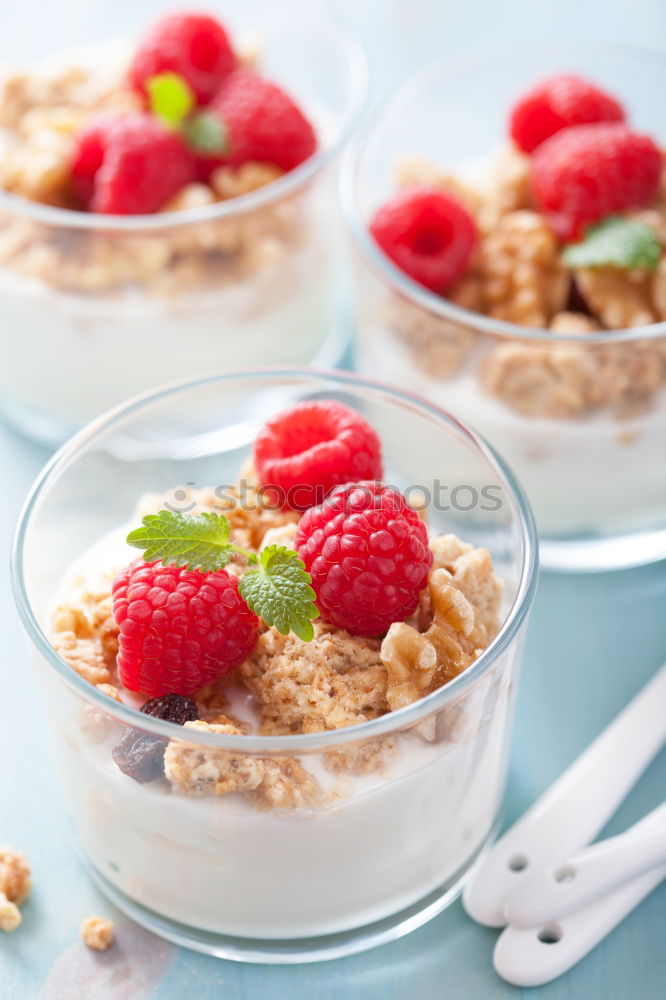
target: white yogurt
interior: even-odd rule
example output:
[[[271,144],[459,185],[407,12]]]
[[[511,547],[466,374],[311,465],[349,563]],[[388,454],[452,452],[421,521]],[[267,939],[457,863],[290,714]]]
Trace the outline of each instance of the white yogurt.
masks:
[[[428,397],[483,434],[517,474],[534,510],[541,535],[549,538],[568,537],[580,533],[619,534],[648,529],[662,522],[666,505],[666,464],[663,459],[666,440],[666,389],[659,393],[649,411],[627,419],[617,420],[607,411],[564,421],[522,416],[485,392],[472,372],[459,373],[446,380],[430,378],[416,367],[409,353],[385,328],[369,323],[361,332],[359,355],[360,369]]]
[[[0,270],[0,307],[3,319],[3,357],[0,369],[0,399],[8,412],[55,425],[57,436],[72,431],[107,409],[142,391],[181,378],[258,364],[310,363],[331,333],[336,274],[328,249],[313,247],[288,253],[288,260],[268,282],[266,276],[234,286],[167,299],[147,296],[140,291],[120,296],[86,296],[60,292],[32,278],[22,277],[9,270]]]
[[[165,779],[142,786],[118,770],[110,754],[123,729],[119,726],[102,743],[92,744],[81,727],[81,700],[69,695],[67,719],[56,740],[62,783],[79,843],[95,867],[124,894],[161,915],[203,930],[255,938],[294,939],[348,930],[392,915],[460,876],[492,832],[503,791],[517,649],[515,643],[457,706],[447,708],[439,719],[441,741],[431,744],[414,733],[398,735],[398,751],[385,774],[338,777],[327,770],[321,754],[300,756],[301,763],[317,777],[325,794],[335,788],[341,793],[331,806],[295,811],[258,811],[239,794],[194,799],[172,793]],[[91,549],[73,569],[74,577],[113,553],[112,568],[127,561],[117,534]],[[363,726],[354,728],[354,735],[362,737]]]

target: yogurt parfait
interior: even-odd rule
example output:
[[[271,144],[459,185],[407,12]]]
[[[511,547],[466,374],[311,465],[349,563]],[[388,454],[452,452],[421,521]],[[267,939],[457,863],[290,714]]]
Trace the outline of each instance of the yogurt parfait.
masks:
[[[290,0],[279,13],[263,0],[246,4],[220,4],[214,13],[167,14],[121,43],[111,40],[3,71],[0,86],[0,303],[3,313],[3,359],[0,388],[3,412],[31,434],[57,442],[105,409],[167,380],[255,363],[335,361],[344,348],[336,319],[339,285],[338,222],[331,187],[334,158],[360,110],[364,92],[363,55],[321,5]],[[289,24],[300,23],[298,44]]]
[[[60,779],[79,848],[103,890],[133,917],[168,938],[227,957],[288,961],[332,957],[371,946],[421,924],[451,901],[497,827],[521,642],[535,583],[534,533],[528,507],[507,470],[470,431],[420,400],[349,376],[277,371],[190,382],[119,411],[65,448],[28,501],[17,539],[15,577],[19,604],[41,663]],[[491,484],[497,503],[449,507],[433,501],[435,480]],[[180,440],[167,430],[177,412],[190,433]],[[94,469],[96,495],[78,493]],[[252,419],[233,418],[241,402],[252,407]],[[187,486],[166,487],[177,466]],[[251,427],[243,447],[223,445]]]
[[[359,250],[359,355],[361,367],[425,394],[457,412],[488,437],[516,468],[532,501],[540,531],[544,564],[556,568],[597,569],[651,562],[666,555],[666,242],[663,153],[664,123],[650,89],[666,81],[666,67],[659,59],[615,48],[549,45],[434,67],[409,84],[374,121],[349,156],[344,185],[347,213]]]

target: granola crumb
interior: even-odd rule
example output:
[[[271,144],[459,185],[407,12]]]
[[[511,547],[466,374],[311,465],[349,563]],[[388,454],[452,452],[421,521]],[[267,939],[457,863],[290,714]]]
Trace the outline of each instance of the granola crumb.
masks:
[[[8,846],[2,846],[0,850],[0,893],[4,894],[9,901],[18,905],[22,904],[27,898],[31,889],[31,870],[24,854],[16,851]]]
[[[0,892],[0,931],[9,933],[15,930],[21,922],[22,918],[20,911],[17,905],[8,899],[4,893]]]
[[[261,783],[247,798],[260,810],[277,809],[289,809],[304,808],[316,804],[320,798],[320,790],[317,780],[294,758],[266,758],[264,762],[264,771]]]
[[[81,927],[81,935],[83,940],[87,947],[96,951],[105,951],[109,949],[113,943],[114,939],[114,925],[113,920],[97,916],[88,916],[83,921]]]

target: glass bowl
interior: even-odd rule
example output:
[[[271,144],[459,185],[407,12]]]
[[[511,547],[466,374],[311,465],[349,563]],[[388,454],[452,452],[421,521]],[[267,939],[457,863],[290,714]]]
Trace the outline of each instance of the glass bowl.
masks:
[[[53,755],[77,846],[101,889],[123,910],[154,932],[186,946],[218,956],[245,961],[297,962],[339,957],[399,937],[430,919],[453,900],[496,831],[503,793],[516,684],[528,614],[538,578],[536,535],[528,503],[505,464],[483,441],[447,413],[410,394],[351,375],[302,369],[266,369],[201,378],[148,394],[95,421],[58,452],[35,484],[20,518],[12,561],[16,599],[38,669],[52,733]],[[233,483],[265,418],[298,400],[334,397],[364,413],[384,443],[387,482],[418,492],[433,534],[451,532],[489,550],[504,587],[501,631],[472,665],[443,688],[392,713],[342,729],[293,735],[224,735],[180,729],[111,700],[69,668],[49,644],[46,624],[64,575],[92,545],[113,531],[122,540],[139,498],[147,493],[167,495],[170,509],[191,510],[183,485],[196,486]],[[290,757],[329,792],[314,805],[297,779],[295,808],[258,810],[239,794],[195,798],[173,793],[164,778],[142,786],[116,768],[110,753],[125,729],[170,739],[174,752],[218,753],[218,760],[239,757],[244,767],[278,768]],[[349,772],[331,786],[332,761],[370,760],[378,753],[382,767],[363,774]]]
[[[211,6],[243,48],[243,37],[258,39],[260,69],[295,95],[315,123],[321,149],[304,164],[267,185],[251,191],[252,177],[236,181],[240,195],[211,205],[197,205],[196,197],[182,210],[143,216],[105,216],[53,207],[0,191],[0,306],[3,316],[3,362],[0,374],[0,411],[28,434],[56,444],[98,414],[137,393],[175,379],[262,362],[336,365],[347,346],[338,314],[341,281],[340,224],[333,187],[337,157],[357,119],[366,95],[366,58],[356,38],[340,26],[325,4],[294,0],[278,5],[256,0],[239,5],[231,0],[218,0]],[[89,46],[65,52],[66,38],[51,40],[64,51],[51,61],[52,73],[61,75],[66,94],[69,68],[124,56],[125,42],[115,43],[87,21]],[[161,4],[152,4],[151,15],[144,6],[125,10],[122,29],[130,44],[156,15]]]
[[[441,62],[416,76],[370,119],[347,153],[341,182],[344,208],[357,255],[358,311],[358,362],[361,370],[422,394],[451,409],[494,443],[520,478],[532,503],[540,535],[542,567],[566,570],[602,570],[653,562],[666,556],[666,322],[623,329],[561,332],[499,320],[468,308],[475,293],[471,281],[455,303],[428,291],[398,270],[371,239],[366,227],[376,208],[396,190],[396,173],[402,160],[403,180],[415,169],[404,157],[421,157],[441,174],[451,173],[485,183],[492,167],[500,198],[525,198],[528,176],[507,153],[504,160],[496,151],[506,140],[507,114],[517,96],[543,77],[558,71],[580,72],[620,96],[636,128],[666,139],[666,116],[653,95],[666,85],[666,61],[662,55],[623,47],[582,42],[511,47]],[[666,314],[666,272],[663,261],[654,278],[645,274],[640,280],[665,284],[652,292]],[[615,287],[601,290],[605,308],[611,308]]]

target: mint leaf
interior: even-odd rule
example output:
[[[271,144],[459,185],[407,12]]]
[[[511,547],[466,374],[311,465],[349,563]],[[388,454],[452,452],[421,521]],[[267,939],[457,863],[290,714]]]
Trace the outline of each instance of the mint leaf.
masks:
[[[190,569],[199,569],[203,572],[210,572],[223,568],[237,549],[229,541],[230,527],[226,517],[215,513],[203,513],[193,516],[162,510],[157,514],[144,516],[140,529],[132,531],[127,537],[127,544],[143,550],[143,558],[148,562],[160,560],[165,565],[186,566]]]
[[[266,624],[275,626],[280,633],[285,635],[292,631],[303,641],[309,641],[315,636],[311,620],[320,614],[314,602],[315,594],[311,586],[311,579],[297,553],[283,546],[270,545],[261,552],[258,568],[247,571],[239,582],[239,592],[251,609],[261,616]]]
[[[620,268],[641,268],[656,269],[660,255],[660,244],[654,232],[645,224],[618,216],[611,216],[598,224],[589,228],[583,240],[577,243],[568,244],[563,253],[563,261],[571,268],[589,268],[609,266]]]
[[[150,110],[168,126],[177,129],[195,105],[195,95],[186,80],[177,73],[165,72],[150,77],[146,82],[146,88],[148,93]]]
[[[212,155],[222,155],[228,151],[228,137],[226,128],[222,120],[212,112],[201,111],[184,124],[183,133],[188,144],[191,148],[200,153]]]

